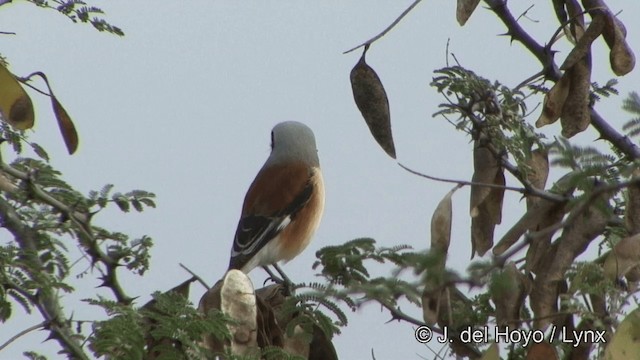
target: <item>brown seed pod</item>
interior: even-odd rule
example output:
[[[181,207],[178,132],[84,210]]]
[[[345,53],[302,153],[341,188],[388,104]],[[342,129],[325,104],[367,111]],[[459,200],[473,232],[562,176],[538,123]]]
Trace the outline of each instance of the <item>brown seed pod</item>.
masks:
[[[379,77],[373,69],[365,62],[365,56],[369,46],[366,46],[361,58],[351,71],[350,77],[354,99],[356,104],[367,124],[373,137],[388,155],[395,159],[396,155],[391,129],[390,118],[389,104],[386,92]]]

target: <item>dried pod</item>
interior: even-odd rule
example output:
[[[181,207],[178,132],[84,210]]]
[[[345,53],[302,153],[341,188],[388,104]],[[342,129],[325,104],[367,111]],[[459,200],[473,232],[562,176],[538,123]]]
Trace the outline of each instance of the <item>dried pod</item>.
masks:
[[[67,112],[55,96],[54,97],[52,93],[51,97],[53,109],[58,123],[59,128],[67,149],[69,154],[73,154],[77,150],[78,144],[78,135],[74,125],[72,121]]]
[[[432,216],[431,223],[431,249],[437,251],[446,256],[450,243],[452,220],[452,194],[460,187],[457,186],[447,193],[437,206]]]
[[[16,129],[25,130],[32,127],[35,119],[33,105],[29,96],[16,79],[3,64],[0,63],[0,117]]]
[[[480,353],[477,349],[474,344],[461,341],[460,335],[460,331],[469,327],[474,322],[469,316],[470,312],[467,310],[471,308],[471,301],[460,291],[454,286],[438,287],[436,291],[433,287],[427,286],[424,291],[422,300],[424,321],[428,324],[433,324],[433,320],[436,319],[441,328],[447,327],[449,338],[449,344],[453,353],[461,357],[476,359],[480,357]]]
[[[493,237],[495,226],[501,222],[502,208],[505,180],[503,171],[497,159],[484,143],[486,138],[482,135],[475,141],[474,150],[474,173],[471,180],[475,183],[482,183],[496,185],[500,187],[492,187],[476,185],[472,185],[471,189],[470,204],[470,214],[472,218],[471,230],[472,246],[472,258],[476,253],[482,256],[493,246]]]
[[[471,230],[472,244],[472,258],[476,252],[479,256],[483,256],[493,245],[494,230],[496,225],[501,223],[503,196],[504,198],[504,188],[492,188],[489,195],[478,208],[478,216],[472,218]],[[493,184],[501,186],[505,186],[505,181],[504,174],[501,169],[496,175]]]
[[[529,159],[527,159],[526,163],[529,168],[526,177],[533,187],[539,190],[544,190],[549,172],[549,167],[548,152],[544,148],[539,148],[532,151]],[[527,196],[526,200],[527,204],[527,209],[529,209],[541,199],[539,197],[531,196]]]
[[[13,183],[13,181],[8,178],[4,173],[0,172],[0,190],[3,191],[10,193],[14,193],[20,190],[20,189],[17,185]]]
[[[506,265],[504,270],[496,274],[492,279],[490,289],[491,296],[496,308],[496,322],[498,326],[508,326],[513,328],[517,328],[520,322],[520,311],[523,303],[531,287],[529,279],[516,268],[515,263],[511,262]]]
[[[497,343],[494,342],[485,350],[480,360],[500,360],[500,356],[499,353],[500,351]]]
[[[636,234],[636,235],[622,239],[616,244],[606,258],[604,264],[604,272],[606,276],[613,280],[619,279],[624,276],[633,268],[640,264],[640,234]]]
[[[220,308],[223,313],[237,321],[227,325],[231,334],[232,338],[230,345],[230,349],[233,354],[249,356],[258,354],[259,352],[257,341],[257,309],[256,298],[251,280],[242,272],[238,270],[229,270],[225,276],[223,282],[220,292],[221,303]]]
[[[429,289],[427,286],[423,292],[421,301],[422,305],[423,315],[423,319],[427,325],[431,326],[437,323],[439,314],[440,306],[440,302],[444,300],[443,296],[444,292],[443,290],[439,290]]]
[[[481,0],[457,0],[456,18],[460,26],[464,26],[467,21],[476,8],[480,1]]]
[[[570,83],[570,78],[566,72],[560,79],[547,93],[544,98],[542,112],[535,124],[537,128],[553,123],[559,119],[562,113],[563,107],[569,93]]]
[[[635,66],[635,55],[626,41],[626,29],[620,20],[618,20],[608,9],[604,11],[606,22],[604,27],[603,36],[610,50],[610,65],[615,74],[619,76],[623,76],[632,71]]]
[[[625,226],[628,232],[633,235],[640,233],[640,183],[636,183],[630,185],[627,189],[627,196],[626,203],[624,221],[625,219]],[[640,169],[635,169],[631,175],[635,178],[640,178]]]
[[[575,44],[584,32],[585,25],[584,20],[583,11],[577,0],[552,0],[555,13],[560,23],[562,24],[566,23],[570,18],[571,20],[567,25],[563,27],[563,31],[568,40]]]
[[[472,183],[493,184],[497,173],[501,172],[499,162],[487,146],[486,142],[488,141],[487,136],[483,134],[475,141],[473,154],[474,164],[474,172],[472,178]],[[482,204],[492,191],[492,187],[472,185],[470,199],[470,216],[475,217],[479,215],[478,207]]]
[[[538,236],[532,240],[527,251],[526,258],[526,270],[538,274],[542,265],[542,258],[547,255],[550,244],[555,232],[554,230],[545,234]],[[540,203],[541,208],[549,206],[549,209],[538,221],[530,230],[535,231],[541,230],[558,223],[563,219],[567,209],[566,203],[554,204],[546,200]]]
[[[580,206],[576,206],[572,211],[581,211],[574,221],[571,226],[565,227],[560,238],[557,242],[558,246],[552,256],[553,260],[546,270],[546,275],[550,281],[559,281],[564,279],[566,272],[575,260],[575,258],[584,252],[591,242],[601,234],[609,223],[611,208],[607,201],[612,194],[606,193],[595,199],[590,206],[585,210],[580,210]]]
[[[605,350],[605,359],[626,359],[630,358],[630,354],[640,354],[640,341],[638,341],[638,329],[640,329],[640,309],[637,308],[627,315],[617,328],[615,333],[609,342],[608,340]]]
[[[583,10],[577,0],[566,0],[565,3],[569,18],[573,19],[571,23],[569,32],[571,36],[570,37],[573,41],[575,43],[581,38],[585,31],[585,23],[584,19]]]
[[[605,18],[603,13],[597,13],[593,18],[591,23],[583,35],[576,44],[560,67],[561,70],[565,70],[569,69],[586,56],[591,53],[591,46],[594,40],[595,40],[602,34],[605,24]]]
[[[366,46],[361,58],[351,71],[350,77],[354,99],[357,106],[366,122],[373,137],[388,155],[395,159],[396,155],[391,128],[389,104],[385,90],[380,79],[376,73],[366,62],[365,57],[369,46]]]
[[[525,360],[558,360],[558,355],[556,349],[548,342],[544,341],[542,342],[533,342],[527,349],[527,354]]]
[[[531,227],[528,230],[535,232],[558,223],[562,220],[567,210],[567,202],[557,203],[540,199],[535,207],[530,210],[537,210],[542,213],[542,217]],[[541,260],[548,254],[551,240],[556,231],[549,231],[549,232],[541,234],[532,239],[526,257],[526,270],[538,274],[543,265]],[[575,191],[575,185],[573,181],[574,173],[570,172],[556,182],[551,191],[562,195],[568,198]]]
[[[511,247],[526,231],[539,228],[541,224],[548,223],[547,218],[556,213],[558,208],[564,207],[564,204],[559,204],[546,200],[542,200],[530,208],[505,234],[496,245],[493,250],[494,255],[498,256],[501,255]],[[560,213],[564,214],[564,210]],[[555,215],[553,218],[557,218]]]
[[[569,138],[585,130],[590,125],[590,95],[591,83],[590,79],[591,73],[591,56],[588,52],[584,57],[570,68],[565,75],[570,77],[570,81],[569,92],[563,106],[561,116],[562,136]]]

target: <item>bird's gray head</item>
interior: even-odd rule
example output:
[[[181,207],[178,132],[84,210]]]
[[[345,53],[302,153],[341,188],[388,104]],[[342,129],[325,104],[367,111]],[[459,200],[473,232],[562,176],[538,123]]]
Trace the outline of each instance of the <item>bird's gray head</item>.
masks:
[[[269,161],[272,165],[284,161],[299,160],[313,166],[319,166],[319,162],[315,139],[313,132],[309,127],[302,123],[294,121],[288,121],[277,124],[271,132],[271,144],[272,152]]]

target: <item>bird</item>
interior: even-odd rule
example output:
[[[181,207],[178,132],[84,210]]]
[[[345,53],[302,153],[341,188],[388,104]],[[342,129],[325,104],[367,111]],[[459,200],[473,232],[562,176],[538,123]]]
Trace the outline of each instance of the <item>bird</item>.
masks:
[[[307,125],[296,121],[285,121],[274,126],[271,133],[271,153],[251,184],[245,196],[232,247],[228,270],[237,269],[247,274],[257,267],[262,267],[274,278],[268,266],[272,265],[282,276],[284,280],[289,281],[277,265],[281,261],[287,262],[301,253],[307,246],[319,226],[324,211],[325,197],[324,183],[319,161],[314,133]]]

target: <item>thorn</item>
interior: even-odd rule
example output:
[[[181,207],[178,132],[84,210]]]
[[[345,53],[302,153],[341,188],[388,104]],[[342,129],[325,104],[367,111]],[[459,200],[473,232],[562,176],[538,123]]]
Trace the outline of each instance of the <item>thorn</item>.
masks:
[[[43,341],[43,343],[51,340],[56,340],[56,337],[53,332],[50,332],[48,336]]]

